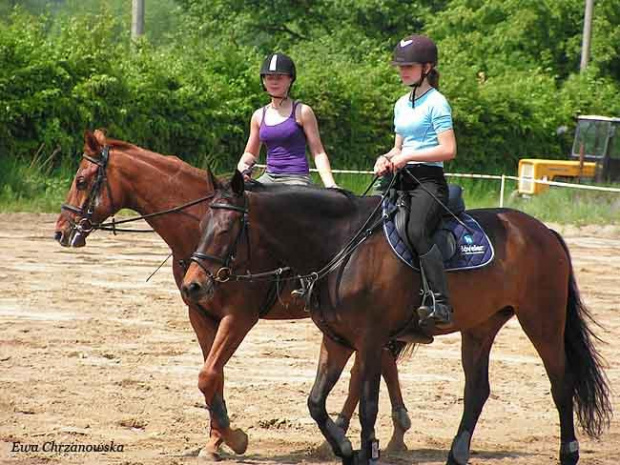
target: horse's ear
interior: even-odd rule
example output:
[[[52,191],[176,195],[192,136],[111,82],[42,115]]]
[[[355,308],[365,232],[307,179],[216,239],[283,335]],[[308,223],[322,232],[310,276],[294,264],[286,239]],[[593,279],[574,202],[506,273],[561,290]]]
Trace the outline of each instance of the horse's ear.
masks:
[[[90,155],[97,155],[100,151],[100,145],[95,135],[91,131],[86,130],[84,134],[84,152]]]
[[[211,185],[213,190],[220,188],[220,184],[216,177],[214,175],[209,166],[208,166],[206,170],[207,172],[207,182]]]
[[[94,136],[97,140],[100,146],[103,147],[107,145],[107,141],[105,133],[105,129],[98,129],[94,131]]]
[[[230,185],[232,190],[234,194],[239,195],[239,196],[243,194],[244,190],[244,178],[242,174],[239,170],[235,170],[235,172],[231,180]]]

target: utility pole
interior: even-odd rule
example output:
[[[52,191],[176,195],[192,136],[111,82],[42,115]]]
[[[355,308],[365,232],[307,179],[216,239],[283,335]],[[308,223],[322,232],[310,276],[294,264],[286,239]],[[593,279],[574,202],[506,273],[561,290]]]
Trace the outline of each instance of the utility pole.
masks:
[[[580,72],[584,72],[587,66],[589,60],[590,54],[590,45],[592,25],[592,18],[593,14],[594,0],[585,0],[585,8],[584,23],[581,53]]]
[[[132,0],[132,23],[131,36],[133,41],[137,39],[144,34],[144,20],[145,4],[145,0]]]

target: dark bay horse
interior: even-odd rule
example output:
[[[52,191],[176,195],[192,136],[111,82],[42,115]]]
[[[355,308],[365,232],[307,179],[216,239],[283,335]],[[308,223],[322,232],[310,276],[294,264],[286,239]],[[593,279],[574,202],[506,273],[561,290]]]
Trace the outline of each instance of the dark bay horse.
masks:
[[[211,178],[205,171],[197,169],[172,156],[163,156],[122,141],[107,139],[101,131],[85,132],[84,154],[56,225],[56,238],[62,246],[82,247],[92,229],[123,208],[127,208],[147,216],[146,221],[171,249],[173,256],[173,272],[177,285],[181,284],[187,263],[200,238],[200,222],[207,209],[209,196],[214,190]],[[211,411],[211,433],[203,453],[215,457],[223,440],[237,453],[243,453],[247,446],[247,437],[244,432],[230,427],[223,398],[224,367],[246,335],[259,319],[297,319],[310,317],[300,301],[289,297],[292,289],[282,285],[281,296],[276,296],[272,283],[257,283],[249,287],[231,286],[229,294],[204,306],[188,302],[189,318],[201,347],[205,362],[199,376],[199,386]],[[389,390],[394,410],[394,433],[391,446],[396,450],[404,448],[403,435],[411,424],[402,400],[394,356],[383,350],[383,374]],[[349,391],[355,394],[348,397],[341,415],[340,424],[346,426],[358,402],[358,368],[353,367]],[[156,214],[187,204],[194,204],[180,210],[160,215]],[[257,255],[256,258],[276,266],[268,257]]]
[[[235,247],[247,237],[253,257],[265,251],[314,283],[314,299],[310,298],[311,317],[324,334],[317,376],[308,400],[310,413],[336,454],[346,463],[377,464],[378,450],[374,428],[378,407],[381,348],[390,339],[419,324],[413,310],[419,306],[420,276],[395,257],[382,233],[367,230],[364,241],[330,273],[323,275],[324,266],[338,254],[367,220],[379,202],[378,198],[360,198],[337,191],[287,186],[257,186],[245,191],[242,175],[236,172],[230,183],[222,185],[214,180],[217,190],[205,219],[206,226],[194,259],[184,279],[183,289],[200,298],[216,298],[227,286],[220,281],[233,280],[238,271],[233,257],[241,256]],[[580,456],[574,425],[574,412],[588,436],[598,437],[608,425],[612,412],[607,381],[600,356],[593,344],[595,337],[588,325],[589,313],[581,301],[567,247],[562,238],[533,217],[512,209],[481,209],[468,212],[485,228],[497,254],[489,266],[475,270],[449,273],[449,285],[454,307],[454,325],[443,329],[431,328],[435,335],[458,331],[462,332],[462,363],[465,374],[464,412],[448,456],[448,464],[465,465],[469,459],[472,434],[490,392],[488,370],[490,349],[500,328],[514,315],[542,359],[551,384],[551,393],[560,418],[560,460],[562,465],[576,464]],[[360,410],[362,450],[354,452],[345,434],[330,418],[325,408],[327,396],[337,381],[348,358],[354,350],[358,355],[362,380]],[[253,259],[251,272],[268,270],[267,265]]]

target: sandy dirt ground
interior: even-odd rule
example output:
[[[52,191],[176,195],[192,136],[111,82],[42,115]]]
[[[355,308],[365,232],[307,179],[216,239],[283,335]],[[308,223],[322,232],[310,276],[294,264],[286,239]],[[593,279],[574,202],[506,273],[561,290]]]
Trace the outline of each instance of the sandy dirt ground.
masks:
[[[63,249],[52,240],[54,215],[0,214],[0,464],[114,463],[127,465],[200,463],[196,454],[206,439],[208,418],[196,379],[203,358],[167,265],[148,282],[145,280],[167,255],[168,249],[156,235],[94,233],[85,249]],[[233,425],[247,431],[251,441],[246,455],[224,454],[224,464],[340,463],[322,458],[314,451],[323,439],[308,412],[305,402],[314,378],[320,334],[309,320],[293,322],[261,322],[249,335],[227,367],[226,398]],[[501,331],[492,351],[491,370],[492,391],[473,438],[471,465],[522,465],[555,464],[559,445],[559,423],[542,363],[514,318]],[[463,408],[463,376],[460,364],[460,334],[438,338],[433,345],[419,347],[413,358],[400,364],[401,382],[413,425],[405,437],[410,451],[381,458],[385,464],[443,464]],[[604,328],[596,331],[607,343],[598,346],[609,364],[606,372],[615,391],[612,400],[617,414],[606,434],[598,442],[580,435],[583,465],[616,464],[620,462],[620,397],[620,227],[561,228],[573,255],[574,265],[583,297]],[[108,445],[114,442],[115,453],[63,453],[41,450],[45,444]],[[388,396],[383,384],[377,430],[382,445],[386,446],[392,430]],[[344,399],[348,373],[338,384],[328,403],[329,411],[336,415]],[[349,435],[357,446],[360,431],[355,415]]]

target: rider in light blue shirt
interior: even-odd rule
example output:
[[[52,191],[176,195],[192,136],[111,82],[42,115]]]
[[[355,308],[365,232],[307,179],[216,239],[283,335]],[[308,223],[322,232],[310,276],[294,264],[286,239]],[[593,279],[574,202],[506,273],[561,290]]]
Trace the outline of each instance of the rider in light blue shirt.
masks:
[[[417,151],[439,145],[438,134],[442,132],[453,128],[451,109],[445,97],[435,88],[432,88],[415,101],[414,108],[409,95],[402,96],[396,103],[394,107],[394,120],[395,132],[403,137],[402,151]],[[443,161],[426,161],[422,162],[410,160],[407,164],[423,163],[430,166],[443,166]]]
[[[422,325],[431,319],[434,324],[446,326],[453,322],[453,310],[449,300],[448,286],[441,253],[430,237],[440,222],[443,211],[441,204],[447,204],[449,192],[443,169],[443,163],[456,157],[456,141],[452,122],[451,109],[445,98],[438,90],[439,74],[436,68],[438,57],[437,47],[429,37],[418,35],[411,35],[401,40],[395,48],[392,64],[398,67],[402,83],[412,89],[397,101],[394,108],[395,142],[391,150],[377,159],[374,169],[375,173],[381,176],[391,173],[397,176],[395,186],[397,190],[407,192],[406,198],[410,206],[410,213],[407,225],[407,238],[419,257],[420,264],[433,295],[432,308],[424,303],[417,311]]]

